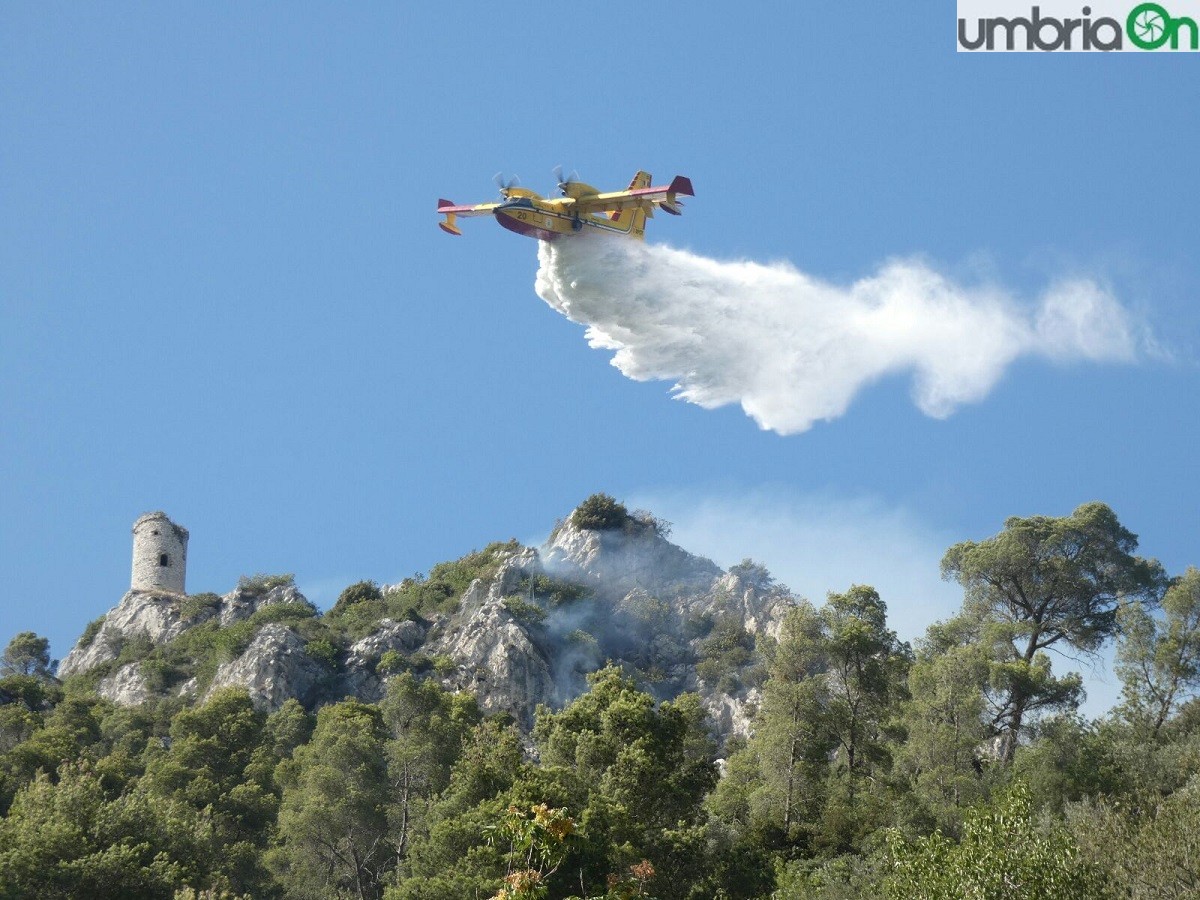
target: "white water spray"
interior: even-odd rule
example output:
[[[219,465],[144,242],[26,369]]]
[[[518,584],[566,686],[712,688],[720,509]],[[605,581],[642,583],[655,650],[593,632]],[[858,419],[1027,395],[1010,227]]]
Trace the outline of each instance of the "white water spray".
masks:
[[[573,321],[587,325],[586,338],[592,347],[615,351],[611,363],[632,380],[670,380],[676,397],[709,409],[736,402],[763,428],[787,435],[805,431],[817,421],[840,417],[861,388],[885,376],[911,371],[913,400],[925,414],[942,419],[962,404],[983,399],[1018,356],[1037,356],[1058,361],[1131,361],[1137,352],[1128,314],[1111,293],[1090,280],[1067,280],[1051,285],[1034,305],[1023,305],[1000,287],[960,285],[920,261],[892,261],[873,275],[845,287],[824,282],[789,265],[719,261],[658,245],[583,236],[540,245],[536,291],[549,305]]]

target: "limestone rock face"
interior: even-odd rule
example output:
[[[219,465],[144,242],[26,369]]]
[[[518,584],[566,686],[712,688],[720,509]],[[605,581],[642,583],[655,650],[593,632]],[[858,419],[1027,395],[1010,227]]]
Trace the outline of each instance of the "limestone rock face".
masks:
[[[156,644],[170,641],[193,623],[184,621],[180,608],[181,595],[135,591],[129,591],[107,615],[99,631],[88,646],[76,645],[63,660],[59,668],[60,677],[83,673],[103,663],[116,659],[126,641],[140,636]]]
[[[394,651],[410,655],[424,643],[426,627],[410,619],[398,622],[387,618],[380,620],[375,631],[351,645],[347,661],[347,668],[366,668],[379,660],[386,651]]]
[[[101,680],[97,686],[97,693],[102,697],[118,705],[130,706],[142,703],[149,699],[152,694],[140,672],[140,663],[127,663]]]
[[[127,641],[142,638],[156,645],[168,643],[187,630],[217,617],[222,627],[244,619],[260,609],[274,604],[285,603],[301,604],[317,611],[293,584],[286,584],[262,592],[242,586],[208,604],[177,594],[161,592],[129,591],[114,608],[107,613],[99,630],[87,647],[80,642],[70,651],[59,667],[60,678],[83,673],[116,658]]]
[[[795,600],[787,589],[779,586],[757,583],[731,572],[720,575],[704,592],[681,598],[680,605],[689,615],[715,618],[732,616],[740,620],[744,628],[753,635],[765,634],[776,638],[784,616]]]
[[[301,604],[317,610],[292,583],[274,587],[264,593],[242,588],[238,588],[222,597],[218,612],[221,626],[226,626],[249,617],[262,608],[277,604]]]
[[[219,667],[205,697],[224,687],[235,686],[246,688],[256,707],[270,711],[278,710],[287,699],[294,697],[304,704],[311,704],[319,684],[328,673],[327,669],[305,653],[303,639],[289,627],[279,624],[269,624],[260,629],[247,649],[236,659]]]
[[[555,680],[545,651],[534,643],[529,632],[516,621],[506,608],[504,600],[513,593],[520,579],[536,562],[536,552],[527,551],[506,561],[491,583],[475,580],[463,597],[460,615],[436,643],[436,651],[450,656],[458,666],[458,671],[447,679],[452,685],[475,693],[484,711],[508,711],[526,728],[531,727],[534,711],[539,703],[552,703],[555,695]]]
[[[643,527],[630,530],[616,529],[601,531],[577,528],[568,518],[542,550],[543,565],[548,572],[586,584],[604,596],[617,597],[636,589],[661,597],[675,597],[691,592],[705,592],[723,572],[713,561],[691,554],[659,535],[653,528]]]
[[[353,644],[349,649],[345,666],[346,671],[341,680],[340,694],[354,696],[369,702],[377,702],[384,695],[385,679],[376,673],[376,667],[384,653],[392,651],[408,656],[420,649],[425,641],[427,626],[414,621],[404,620],[399,622],[386,618],[378,623],[376,630]]]
[[[715,732],[724,739],[732,737],[748,738],[751,734],[753,719],[761,705],[762,698],[761,691],[757,688],[752,688],[742,696],[732,696],[719,691],[701,691],[702,702],[709,715]]]

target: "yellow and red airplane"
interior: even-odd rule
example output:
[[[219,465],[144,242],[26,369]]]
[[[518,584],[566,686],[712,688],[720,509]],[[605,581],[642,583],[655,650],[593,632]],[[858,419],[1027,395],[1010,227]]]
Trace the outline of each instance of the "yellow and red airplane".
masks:
[[[645,221],[657,207],[673,215],[681,215],[679,196],[694,196],[691,180],[677,175],[668,186],[651,186],[651,175],[643,171],[637,172],[626,191],[603,192],[572,177],[563,178],[560,167],[555,173],[562,197],[544,198],[530,190],[517,186],[515,180],[505,183],[497,177],[502,197],[499,201],[474,205],[458,205],[440,198],[437,210],[446,217],[438,226],[451,235],[461,235],[457,222],[458,217],[493,215],[502,226],[516,233],[548,241],[582,233],[586,227],[644,240]]]

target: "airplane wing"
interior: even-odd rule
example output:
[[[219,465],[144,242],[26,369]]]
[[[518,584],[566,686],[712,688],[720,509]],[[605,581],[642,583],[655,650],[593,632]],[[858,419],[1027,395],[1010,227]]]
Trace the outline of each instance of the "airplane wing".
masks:
[[[574,209],[581,213],[615,212],[631,208],[658,207],[674,215],[680,215],[680,204],[676,199],[679,195],[694,196],[693,187],[689,178],[677,175],[668,186],[655,186],[602,193],[578,198],[575,202]]]
[[[439,198],[437,210],[440,213],[453,213],[459,216],[470,216],[489,215],[502,201],[471,205],[456,205],[451,201]]]
[[[446,215],[446,219],[438,224],[445,231],[454,235],[462,235],[456,224],[456,217],[461,216],[470,217],[474,216],[489,215],[500,205],[502,201],[491,202],[473,205],[456,205],[451,200],[439,199],[437,209],[438,213]]]

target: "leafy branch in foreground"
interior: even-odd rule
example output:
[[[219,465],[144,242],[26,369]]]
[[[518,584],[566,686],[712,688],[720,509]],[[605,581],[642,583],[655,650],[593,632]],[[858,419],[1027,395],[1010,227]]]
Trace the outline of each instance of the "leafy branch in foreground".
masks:
[[[488,826],[488,845],[504,848],[506,868],[504,886],[491,900],[533,900],[547,895],[546,881],[561,865],[570,849],[568,840],[575,830],[575,820],[568,815],[565,808],[551,808],[543,803],[531,806],[527,812],[514,805],[508,807],[502,820],[498,825]]]

